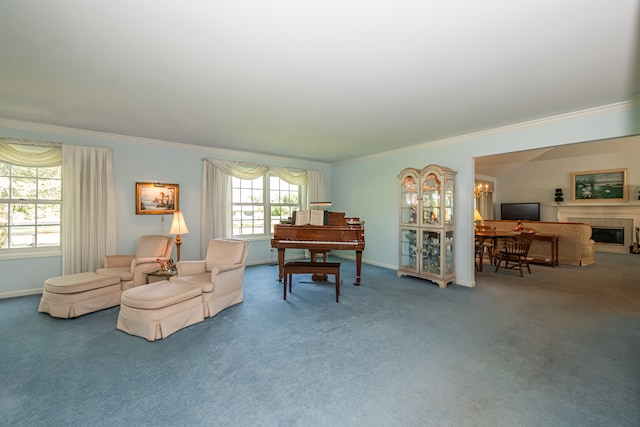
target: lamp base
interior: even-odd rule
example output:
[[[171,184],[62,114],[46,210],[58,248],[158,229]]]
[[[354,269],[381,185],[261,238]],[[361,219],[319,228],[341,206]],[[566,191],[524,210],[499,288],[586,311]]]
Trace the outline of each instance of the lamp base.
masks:
[[[180,255],[181,239],[179,234],[177,234],[176,237],[176,242],[175,242],[177,250],[177,262],[181,261],[180,260]]]

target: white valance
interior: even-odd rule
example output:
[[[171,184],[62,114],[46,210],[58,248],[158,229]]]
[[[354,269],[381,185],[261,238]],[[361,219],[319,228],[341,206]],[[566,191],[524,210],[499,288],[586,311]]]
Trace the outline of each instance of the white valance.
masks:
[[[308,185],[302,192],[302,206],[308,206],[309,201],[325,201],[324,174],[320,171],[309,171],[301,169],[281,167],[242,162],[229,161],[214,159],[203,159],[202,203],[201,220],[201,254],[205,254],[209,241],[213,238],[227,238],[232,236],[232,222],[230,206],[232,202],[231,187],[231,176],[242,179],[254,179],[269,173],[274,174],[289,184],[300,185]]]
[[[308,183],[307,171],[302,169],[280,167],[243,162],[228,161],[215,159],[203,159],[207,162],[218,168],[225,173],[234,177],[242,179],[254,179],[269,173],[274,174],[289,184],[302,185]]]
[[[62,153],[61,144],[57,143],[46,143],[37,141],[21,140],[3,137],[0,137],[0,161],[18,166],[31,167],[45,167],[58,166],[62,164]]]

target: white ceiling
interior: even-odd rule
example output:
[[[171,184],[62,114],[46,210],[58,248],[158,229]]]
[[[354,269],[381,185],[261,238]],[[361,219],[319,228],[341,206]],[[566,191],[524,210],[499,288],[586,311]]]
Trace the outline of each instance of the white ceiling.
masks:
[[[640,89],[639,34],[640,0],[482,0],[305,0],[180,0],[80,0],[1,0],[0,7],[0,118],[10,119],[154,139],[328,162],[333,162],[526,121],[627,100]]]
[[[499,177],[518,168],[525,163],[551,160],[566,159],[569,164],[577,158],[584,156],[591,156],[603,154],[618,153],[627,153],[632,152],[632,147],[636,147],[640,142],[640,136],[634,135],[635,136],[570,144],[548,148],[529,150],[479,157],[475,158],[475,174],[490,177]]]

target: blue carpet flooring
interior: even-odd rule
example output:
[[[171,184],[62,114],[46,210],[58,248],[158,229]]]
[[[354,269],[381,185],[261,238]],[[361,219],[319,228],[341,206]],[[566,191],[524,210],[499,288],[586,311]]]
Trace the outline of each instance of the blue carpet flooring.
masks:
[[[546,426],[640,426],[640,256],[597,254],[597,265],[585,267],[558,267],[532,266],[532,275],[486,269],[477,275],[478,287],[468,288],[454,285],[442,290],[426,280],[396,277],[395,271],[364,264],[361,287],[351,285],[356,271],[353,261],[331,258],[342,263],[342,294],[336,304],[333,283],[312,283],[307,275],[295,275],[293,293],[284,301],[275,265],[248,266],[244,276],[245,301],[205,321],[182,330],[163,340],[152,342],[116,330],[117,307],[71,319],[56,319],[37,311],[39,295],[0,300],[0,426]]]

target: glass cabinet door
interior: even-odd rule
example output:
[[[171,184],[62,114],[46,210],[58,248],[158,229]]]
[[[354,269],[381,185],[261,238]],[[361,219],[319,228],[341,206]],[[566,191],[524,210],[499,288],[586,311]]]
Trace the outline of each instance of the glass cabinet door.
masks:
[[[440,224],[441,220],[440,189],[441,184],[436,175],[431,173],[425,177],[422,186],[422,199],[423,203],[422,222],[423,225],[430,225]]]
[[[445,274],[453,274],[453,231],[447,231],[445,241]]]
[[[418,250],[417,241],[417,231],[412,229],[401,229],[400,238],[400,248],[401,268],[417,270]]]
[[[445,216],[444,223],[448,225],[454,225],[454,214],[453,210],[454,202],[454,180],[446,177],[445,182],[445,191],[444,195],[445,199]]]
[[[441,249],[440,231],[422,230],[422,273],[427,273],[440,274],[441,268],[440,259],[441,261]]]
[[[404,224],[417,224],[417,210],[418,206],[417,204],[418,196],[417,192],[418,188],[417,182],[417,178],[413,176],[406,176],[401,186],[401,216],[400,221]]]

